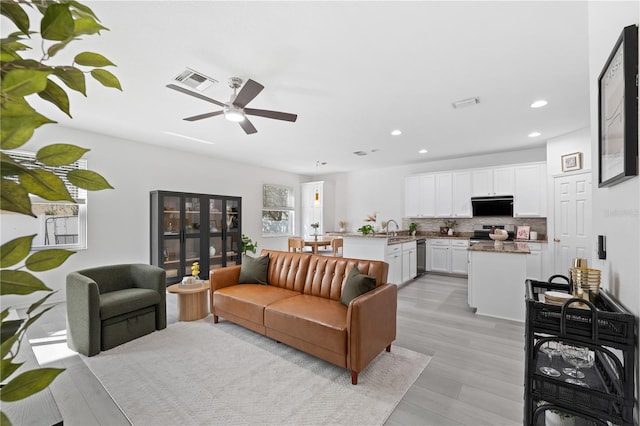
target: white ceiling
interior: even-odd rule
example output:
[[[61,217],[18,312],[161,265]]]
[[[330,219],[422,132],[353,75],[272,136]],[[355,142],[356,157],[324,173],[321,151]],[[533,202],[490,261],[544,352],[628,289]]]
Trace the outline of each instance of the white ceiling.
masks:
[[[583,2],[487,2],[483,1],[463,2],[324,2],[102,1],[89,3],[109,31],[76,43],[69,57],[85,49],[102,53],[118,65],[113,71],[120,79],[124,92],[101,88],[96,82],[88,86],[88,98],[72,96],[73,121],[51,110],[61,124],[142,142],[303,174],[343,172],[539,146],[549,139],[589,125],[587,5]],[[299,114],[297,123],[250,117],[259,133],[247,136],[238,125],[220,116],[190,123],[181,118],[220,109],[214,105],[164,87],[187,66],[221,81],[202,94],[226,102],[231,93],[226,81],[230,76],[253,79],[266,87],[248,106]],[[453,110],[451,102],[478,96],[480,105]],[[528,106],[540,97],[549,101],[547,108],[533,109]],[[171,132],[206,141],[211,145],[163,133]],[[399,138],[389,135],[397,127],[404,132]],[[363,157],[352,154],[359,149],[370,153]],[[540,138],[528,138],[531,131],[540,131]],[[328,162],[319,171],[315,162]],[[417,154],[424,147],[429,154]]]

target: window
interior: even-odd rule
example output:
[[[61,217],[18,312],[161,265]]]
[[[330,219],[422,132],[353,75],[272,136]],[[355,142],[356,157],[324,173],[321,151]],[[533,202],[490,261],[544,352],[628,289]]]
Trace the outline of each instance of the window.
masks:
[[[45,200],[36,196],[31,195],[32,209],[37,218],[11,213],[3,213],[1,229],[3,242],[27,235],[36,234],[32,244],[32,249],[36,250],[40,249],[61,248],[72,250],[86,249],[87,209],[87,191],[71,184],[66,178],[66,173],[71,170],[78,169],[87,169],[87,160],[80,160],[68,165],[57,167],[44,166],[35,159],[35,153],[12,151],[6,154],[16,161],[27,167],[31,164],[39,166],[55,174],[62,179],[75,203],[64,201],[60,202]]]
[[[265,184],[263,188],[262,230],[262,236],[275,236],[292,235],[294,227],[294,202],[295,200],[293,188],[284,186]]]

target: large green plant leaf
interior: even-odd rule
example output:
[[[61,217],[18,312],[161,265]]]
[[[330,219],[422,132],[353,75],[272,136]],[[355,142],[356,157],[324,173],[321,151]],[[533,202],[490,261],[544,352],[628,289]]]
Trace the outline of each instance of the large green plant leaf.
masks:
[[[54,167],[66,165],[73,163],[81,158],[86,152],[91,150],[74,145],[59,143],[60,144],[51,144],[39,150],[36,155],[37,160],[48,166],[54,166]]]
[[[68,4],[50,4],[47,8],[42,19],[40,31],[42,38],[49,40],[61,41],[73,37],[74,33],[74,20],[69,8]]]
[[[109,189],[114,189],[102,176],[95,172],[88,170],[73,170],[68,172],[67,179],[74,185],[81,188],[94,191]]]
[[[74,20],[74,35],[89,35],[99,33],[103,30],[107,30],[109,29],[101,25],[92,18],[90,17],[81,17]]]
[[[4,77],[2,81],[2,92],[3,96],[11,96],[20,97],[39,92],[45,89],[47,85],[47,78],[51,71],[42,71],[17,69],[8,72]]]
[[[96,53],[90,52],[84,52],[75,56],[74,62],[80,65],[97,67],[116,66],[111,61],[102,55]]]
[[[0,153],[0,172],[1,176],[16,176],[21,173],[28,171],[24,166],[17,162],[7,155],[3,153]]]
[[[0,276],[0,295],[12,294],[23,295],[30,294],[36,291],[53,291],[45,285],[42,281],[30,273],[24,271],[8,270],[3,270]]]
[[[35,252],[26,260],[25,264],[29,270],[36,272],[41,272],[57,268],[65,262],[69,257],[76,252],[60,249],[50,249]]]
[[[20,262],[28,256],[30,252],[33,239],[37,234],[21,237],[20,237],[7,242],[0,247],[0,268],[8,268]]]
[[[37,195],[47,200],[54,201],[67,201],[76,202],[69,193],[63,181],[54,173],[41,169],[34,169],[27,173],[20,175],[20,181],[25,190],[32,194]]]
[[[10,352],[13,346],[18,342],[19,338],[19,334],[14,334],[8,338],[0,344],[0,358],[5,359],[5,358]]]
[[[38,392],[46,388],[65,369],[51,368],[40,368],[22,373],[14,378],[8,383],[0,389],[0,400],[6,402],[16,401],[25,398]]]
[[[13,363],[11,359],[3,359],[0,363],[1,367],[0,380],[4,382],[7,378],[13,374],[19,367],[23,365],[23,363]]]
[[[106,87],[112,87],[117,89],[122,90],[120,83],[116,76],[110,72],[106,70],[100,69],[95,69],[91,71],[91,74],[94,78],[96,80]]]
[[[54,292],[51,292],[32,304],[28,309],[26,313],[29,315],[33,312],[45,302],[50,297],[57,293],[57,291],[52,291]]]
[[[65,48],[68,44],[77,39],[71,38],[70,39],[64,40],[58,43],[56,43],[50,46],[47,50],[47,54],[50,58],[51,57],[55,56],[58,52]]]
[[[71,118],[70,110],[70,106],[69,99],[67,94],[60,86],[55,83],[50,79],[47,80],[46,88],[42,91],[38,92],[38,94],[41,98],[50,102],[56,106],[65,113]]]
[[[3,1],[0,4],[0,13],[10,19],[18,28],[22,32],[26,34],[28,33],[30,24],[29,18],[22,8],[16,3],[11,3]]]
[[[86,81],[84,73],[80,70],[73,67],[68,66],[64,67],[55,67],[53,73],[57,77],[66,85],[71,89],[79,92],[86,96]]]
[[[74,0],[73,0],[69,2],[69,4],[74,10],[75,14],[81,15],[82,16],[91,17],[98,21],[99,21],[98,17],[95,14],[89,7]]]
[[[30,139],[35,129],[44,124],[56,122],[36,112],[22,97],[18,99],[9,99],[2,103],[2,124],[0,127],[0,149],[15,149],[20,147]]]
[[[0,185],[0,210],[19,213],[35,217],[37,216],[32,213],[31,206],[31,201],[28,193],[20,184],[2,177]]]

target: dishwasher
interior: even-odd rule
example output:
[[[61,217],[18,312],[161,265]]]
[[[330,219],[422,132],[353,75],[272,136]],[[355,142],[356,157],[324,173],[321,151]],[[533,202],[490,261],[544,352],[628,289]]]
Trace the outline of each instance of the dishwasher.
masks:
[[[419,276],[426,273],[426,239],[419,239],[416,241],[417,247],[417,276]]]

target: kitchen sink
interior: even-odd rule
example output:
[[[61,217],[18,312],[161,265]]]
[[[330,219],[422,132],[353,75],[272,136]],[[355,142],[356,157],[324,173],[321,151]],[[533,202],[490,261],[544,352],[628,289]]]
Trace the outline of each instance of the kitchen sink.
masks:
[[[415,238],[408,236],[397,236],[395,237],[389,237],[388,240],[388,244],[397,244],[407,242],[415,241]]]

